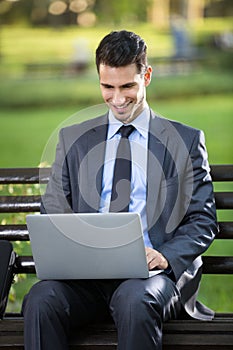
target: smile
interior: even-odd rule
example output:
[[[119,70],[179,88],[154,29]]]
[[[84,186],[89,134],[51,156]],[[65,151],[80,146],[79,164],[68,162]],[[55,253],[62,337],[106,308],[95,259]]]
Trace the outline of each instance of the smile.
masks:
[[[113,108],[117,110],[123,110],[127,108],[131,103],[132,102],[128,102],[128,103],[122,106],[120,106],[112,105]]]

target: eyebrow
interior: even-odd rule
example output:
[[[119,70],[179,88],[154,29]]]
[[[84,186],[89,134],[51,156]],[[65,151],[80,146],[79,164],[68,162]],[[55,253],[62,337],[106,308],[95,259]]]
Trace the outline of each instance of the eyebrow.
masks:
[[[127,83],[126,83],[120,86],[120,88],[124,88],[136,86],[135,85],[138,83],[134,82],[129,82]],[[103,87],[110,88],[114,88],[114,86],[109,84],[100,82],[100,83]]]

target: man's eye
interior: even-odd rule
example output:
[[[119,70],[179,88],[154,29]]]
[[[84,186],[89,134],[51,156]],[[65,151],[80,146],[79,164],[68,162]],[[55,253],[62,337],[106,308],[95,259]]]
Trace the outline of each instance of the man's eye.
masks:
[[[135,85],[131,84],[128,84],[123,86],[125,87],[123,88],[127,89],[131,88]]]

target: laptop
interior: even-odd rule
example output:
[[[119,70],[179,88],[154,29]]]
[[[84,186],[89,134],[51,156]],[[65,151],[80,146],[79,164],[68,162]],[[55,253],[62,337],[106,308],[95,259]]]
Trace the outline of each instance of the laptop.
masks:
[[[82,213],[78,214],[57,214],[27,215],[26,219],[29,233],[37,277],[42,280],[47,279],[115,279],[140,278],[147,278],[152,275],[159,273],[159,270],[149,272],[146,260],[140,215],[137,213]]]

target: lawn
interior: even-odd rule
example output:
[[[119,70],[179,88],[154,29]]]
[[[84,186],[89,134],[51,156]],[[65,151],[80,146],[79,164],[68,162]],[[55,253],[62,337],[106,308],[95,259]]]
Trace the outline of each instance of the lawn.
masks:
[[[23,167],[38,166],[40,163],[42,152],[50,136],[57,127],[71,117],[77,112],[77,116],[74,120],[78,122],[83,119],[80,110],[83,109],[73,105],[72,106],[60,107],[35,108],[1,109],[0,114],[1,133],[0,140],[1,154],[0,167]],[[232,95],[228,95],[200,96],[190,97],[186,99],[156,100],[152,101],[151,106],[158,114],[187,124],[194,127],[202,129],[205,133],[209,156],[210,163],[233,163],[233,157],[232,151],[233,147],[232,129],[233,125],[232,110],[233,108]],[[86,118],[86,111],[83,116]]]
[[[63,62],[69,62],[74,52],[74,46],[78,39],[85,39],[90,49],[90,56],[93,60],[93,53],[102,37],[113,30],[125,29],[134,31],[143,37],[148,45],[148,57],[161,57],[173,54],[172,40],[168,29],[161,30],[148,23],[136,23],[135,25],[127,23],[123,28],[122,26],[100,25],[95,28],[84,28],[75,26],[71,27],[52,28],[40,27],[31,28],[20,26],[1,26],[1,43],[2,63],[0,67],[0,73],[4,74],[7,68],[10,68],[12,74],[22,74],[25,63],[54,61]],[[232,18],[206,18],[205,20],[194,23],[190,26],[191,37],[194,43],[201,46],[205,54],[206,47],[202,47],[210,42],[214,35],[226,31],[231,31],[233,27]]]

